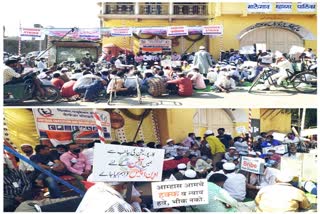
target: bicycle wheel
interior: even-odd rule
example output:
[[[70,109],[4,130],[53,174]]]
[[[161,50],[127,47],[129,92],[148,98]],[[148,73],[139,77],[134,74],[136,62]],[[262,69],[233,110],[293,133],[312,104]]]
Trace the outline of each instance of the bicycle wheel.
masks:
[[[250,93],[254,87],[260,83],[260,82],[264,82],[267,78],[266,79],[266,75],[268,75],[269,71],[265,70],[263,71],[261,71],[257,77],[256,77],[252,83],[251,87],[249,88],[248,93]]]
[[[292,80],[293,87],[298,91],[304,93],[315,93],[317,90],[317,74],[313,72],[307,71],[308,72],[303,72],[296,75]]]

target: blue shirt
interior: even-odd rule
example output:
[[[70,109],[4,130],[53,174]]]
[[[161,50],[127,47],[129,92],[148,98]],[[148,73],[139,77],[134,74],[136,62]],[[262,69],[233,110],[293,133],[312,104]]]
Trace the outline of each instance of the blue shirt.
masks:
[[[272,140],[271,142],[267,141],[262,142],[261,144],[261,148],[271,147],[281,145],[281,142],[277,140]]]

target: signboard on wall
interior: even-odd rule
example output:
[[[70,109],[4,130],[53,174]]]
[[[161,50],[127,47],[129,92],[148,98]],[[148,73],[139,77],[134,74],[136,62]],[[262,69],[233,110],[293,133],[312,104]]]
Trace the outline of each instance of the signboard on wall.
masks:
[[[154,182],[152,184],[152,191],[153,207],[156,208],[177,207],[204,204],[208,204],[208,185],[206,179],[197,179],[195,180],[184,180],[176,181]]]
[[[267,13],[272,11],[272,3],[265,2],[262,2],[258,3],[248,3],[247,8],[248,13]]]
[[[297,11],[300,12],[315,12],[316,10],[316,3],[314,2],[298,2],[297,5]]]
[[[162,175],[164,156],[164,149],[157,149],[145,148],[126,146],[106,144],[95,144],[93,167],[93,171],[94,181],[129,181],[127,182],[136,181],[161,181]]]
[[[51,108],[39,108],[33,110],[36,126],[40,136],[40,139],[49,139],[51,143],[55,146],[59,144],[66,144],[71,143],[73,137],[84,140],[90,140],[99,139],[98,133],[95,120],[93,116],[93,111],[84,109],[73,109]],[[100,116],[104,134],[105,139],[111,139],[111,129],[110,116],[108,112],[104,111],[96,111]]]
[[[284,12],[292,12],[292,2],[276,2],[276,12],[281,12],[279,13]]]

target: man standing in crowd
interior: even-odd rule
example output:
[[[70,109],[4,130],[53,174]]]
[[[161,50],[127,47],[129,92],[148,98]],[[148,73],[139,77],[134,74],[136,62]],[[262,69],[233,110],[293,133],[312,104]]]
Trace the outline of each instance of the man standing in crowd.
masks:
[[[216,136],[215,138],[213,131],[211,130],[207,130],[204,135],[205,135],[205,139],[208,143],[210,147],[212,156],[213,156],[212,161],[212,166],[215,167],[215,164],[223,159],[223,158],[225,151],[225,147],[220,141]]]
[[[196,133],[189,133],[187,138],[184,139],[181,143],[183,146],[191,148],[191,146],[195,144],[196,143],[195,134]]]
[[[162,149],[165,149],[165,157],[168,158],[173,158],[179,156],[179,154],[178,150],[186,150],[186,151],[190,149],[189,147],[185,147],[176,145],[175,146],[174,141],[173,139],[169,139],[166,141],[167,145],[162,147],[164,148]]]
[[[229,135],[225,134],[225,130],[224,128],[220,128],[217,130],[218,134],[217,137],[224,145],[227,150],[231,145],[232,143],[232,139],[231,135]]]
[[[213,65],[210,54],[206,51],[204,46],[200,46],[198,52],[196,52],[193,60],[193,64],[194,66],[199,68],[201,74],[205,74],[206,75],[210,66],[211,68]]]

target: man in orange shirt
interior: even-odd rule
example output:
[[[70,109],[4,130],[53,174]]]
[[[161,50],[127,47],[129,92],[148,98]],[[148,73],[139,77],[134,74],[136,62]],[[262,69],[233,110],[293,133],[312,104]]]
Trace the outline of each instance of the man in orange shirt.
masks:
[[[178,88],[178,94],[179,96],[183,96],[187,97],[188,96],[192,96],[193,91],[193,87],[192,82],[189,78],[186,78],[184,73],[179,73],[178,76],[179,78],[175,80],[168,81],[167,83],[170,84],[177,84]]]
[[[53,80],[52,78],[51,82],[53,85],[54,86],[58,89],[60,90],[62,87],[64,83],[65,82],[61,79],[60,78],[60,74],[58,73],[54,73],[53,76]]]

